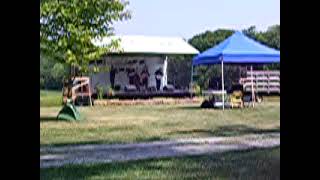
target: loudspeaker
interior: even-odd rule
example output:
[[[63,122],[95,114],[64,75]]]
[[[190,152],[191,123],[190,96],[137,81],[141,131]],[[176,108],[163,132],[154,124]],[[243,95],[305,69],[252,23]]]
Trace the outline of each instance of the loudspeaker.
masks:
[[[129,92],[133,92],[137,91],[137,89],[135,85],[126,85],[124,89],[124,91]]]
[[[121,89],[121,85],[118,84],[114,86],[114,90],[116,91],[120,91]]]
[[[174,89],[175,89],[173,85],[168,84],[168,85],[163,88],[164,91],[174,91]]]

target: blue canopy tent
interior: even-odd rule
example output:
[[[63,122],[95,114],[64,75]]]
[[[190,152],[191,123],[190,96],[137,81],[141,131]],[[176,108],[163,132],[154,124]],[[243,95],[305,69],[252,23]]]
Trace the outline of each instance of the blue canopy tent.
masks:
[[[221,62],[222,74],[222,90],[224,93],[224,76],[223,65],[227,63],[228,64],[251,64],[251,72],[252,70],[252,64],[265,64],[280,63],[280,51],[273,49],[262,44],[254,40],[249,38],[239,31],[236,31],[235,33],[225,40],[216,46],[207,50],[193,58],[192,66],[191,83],[193,78],[193,66],[201,65],[205,65],[220,64]],[[252,86],[252,99],[254,99],[254,92]],[[224,95],[222,92],[223,106],[224,110]]]

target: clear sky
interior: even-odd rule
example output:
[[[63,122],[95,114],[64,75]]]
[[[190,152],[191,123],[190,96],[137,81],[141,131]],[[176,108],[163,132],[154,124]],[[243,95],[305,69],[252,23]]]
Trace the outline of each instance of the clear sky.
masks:
[[[122,22],[118,22],[114,25],[116,34],[125,35],[148,35],[171,36],[176,36],[189,39],[194,35],[209,30],[215,30],[218,28],[228,28],[237,30],[241,30],[255,24],[258,30],[265,30],[269,25],[280,24],[280,0],[129,0],[129,4],[128,8],[132,13],[132,19]]]

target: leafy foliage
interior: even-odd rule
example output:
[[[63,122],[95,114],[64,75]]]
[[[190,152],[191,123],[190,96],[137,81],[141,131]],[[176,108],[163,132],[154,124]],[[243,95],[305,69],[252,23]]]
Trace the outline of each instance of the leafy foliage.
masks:
[[[98,99],[103,99],[104,91],[104,89],[102,85],[98,85],[95,87],[97,91]]]
[[[233,34],[235,32],[232,30],[222,29],[218,29],[218,30],[211,32],[213,31],[207,31],[203,33],[193,36],[188,42],[201,52],[202,52],[218,44]]]
[[[192,55],[170,55],[168,59],[167,76],[168,74],[168,83],[171,84],[175,85],[178,89],[183,88],[183,89],[189,87],[189,84],[191,76],[191,63]]]
[[[266,32],[261,32],[257,31],[255,26],[252,26],[247,29],[243,30],[243,33],[256,40],[270,47],[280,50],[280,25],[272,25],[274,26],[270,26]],[[268,70],[276,69],[279,70],[280,68],[280,64],[273,64],[269,65],[263,66],[263,69]]]
[[[62,79],[67,76],[68,72],[68,68],[66,65],[56,61],[53,59],[49,57],[43,56],[45,55],[40,55],[40,88],[43,89],[57,89],[61,90],[62,86]]]
[[[243,33],[252,38],[270,47],[280,50],[280,25],[272,25],[274,26],[270,26],[266,32],[261,32],[257,31],[255,26],[252,26],[247,29],[243,30]]]
[[[91,42],[93,41],[113,34],[112,22],[130,18],[130,13],[125,8],[128,2],[121,2],[117,0],[41,0],[40,5],[40,44],[41,52],[53,57],[61,62],[61,63],[78,67],[81,72],[87,72],[89,63],[90,61],[99,59],[99,58],[112,50],[116,50],[119,46],[118,40],[114,40],[109,44],[103,47],[96,46]]]

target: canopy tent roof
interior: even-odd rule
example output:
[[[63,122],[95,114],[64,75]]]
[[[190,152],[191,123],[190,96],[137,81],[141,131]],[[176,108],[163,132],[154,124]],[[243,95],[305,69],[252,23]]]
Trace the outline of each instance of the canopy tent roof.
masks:
[[[102,38],[102,40],[96,40],[92,42],[97,46],[102,46],[110,44],[111,40],[118,39],[120,40],[120,48],[122,51],[122,53],[154,54],[197,54],[200,52],[181,38],[177,37],[163,37],[153,36],[131,35],[125,35],[123,36],[117,36]]]
[[[193,65],[210,64],[215,64],[223,62],[223,63],[236,64],[259,64],[276,63],[280,63],[280,51],[270,48],[254,40],[249,38],[242,33],[238,31],[231,36],[216,46],[207,50],[193,58]]]

